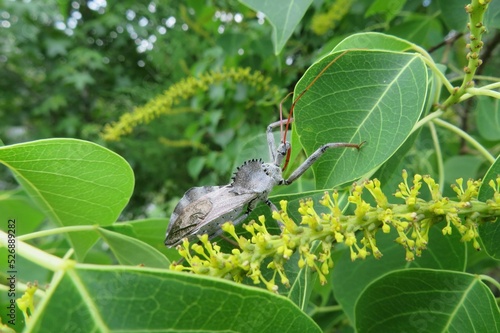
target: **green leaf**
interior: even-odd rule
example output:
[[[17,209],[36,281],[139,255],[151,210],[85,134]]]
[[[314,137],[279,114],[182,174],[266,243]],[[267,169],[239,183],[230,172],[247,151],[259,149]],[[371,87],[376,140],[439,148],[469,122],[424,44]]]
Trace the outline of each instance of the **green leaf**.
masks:
[[[471,2],[468,0],[437,0],[438,5],[441,12],[446,14],[441,16],[446,25],[450,30],[465,31],[466,29],[466,25],[468,20],[468,16],[465,11],[464,7]]]
[[[240,166],[246,161],[250,159],[257,158],[262,158],[264,161],[268,162],[270,158],[266,135],[264,132],[253,136],[242,145],[241,149],[239,149],[232,170],[236,170],[236,167]],[[275,146],[279,143],[280,138],[279,130],[274,131]]]
[[[476,119],[477,127],[480,134],[484,139],[491,141],[496,141],[500,140],[500,105],[499,100],[484,96],[477,96],[477,103],[475,115]]]
[[[187,164],[187,170],[190,177],[197,180],[206,163],[206,157],[204,156],[196,156],[189,159],[189,160]]]
[[[279,54],[299,23],[313,1],[311,0],[280,2],[269,0],[240,0],[240,2],[252,9],[261,12],[265,14],[267,19],[273,28],[272,38],[274,46],[274,51],[275,55]]]
[[[390,21],[397,15],[398,15],[402,8],[406,2],[406,0],[375,0],[370,6],[365,13],[365,17],[369,17],[380,13],[384,14],[386,22]]]
[[[151,218],[149,219],[145,219],[120,222],[114,224],[106,227],[106,229],[126,235],[137,239],[145,243],[162,252],[166,249],[164,243],[165,235],[168,224],[168,218]]]
[[[313,289],[314,283],[317,278],[316,272],[313,272],[309,266],[305,265],[302,269],[299,269],[297,274],[294,276],[287,294],[287,297],[299,307],[303,312],[309,304],[311,294]],[[311,248],[311,254],[319,247],[319,242],[316,242]],[[294,260],[293,265],[298,266],[298,260]],[[288,276],[289,268],[286,271]]]
[[[492,221],[483,223],[479,227],[479,232],[484,248],[489,255],[497,260],[500,260],[500,242],[498,241],[500,238],[500,224],[498,218]],[[492,180],[496,185],[496,180],[500,174],[500,156],[498,156],[496,160],[486,173],[479,191],[478,200],[485,202],[485,201],[493,198],[494,192],[493,188],[489,184]]]
[[[44,42],[45,46],[47,50],[47,57],[65,56],[67,55],[68,49],[71,45],[71,43],[69,40],[60,38],[50,38],[50,37],[44,40]]]
[[[60,13],[64,19],[68,19],[68,16],[70,11],[69,9],[70,1],[66,0],[57,0],[57,2],[59,9]]]
[[[332,53],[352,49],[362,49],[381,50],[401,52],[409,51],[413,48],[413,44],[403,39],[390,35],[374,32],[368,32],[364,33],[360,33],[352,35],[346,38],[333,49]]]
[[[19,236],[35,231],[46,218],[42,211],[37,207],[32,202],[23,191],[16,190],[16,191],[3,192],[1,196],[0,205],[0,221],[7,221],[11,219],[16,221],[16,235]],[[0,225],[0,229],[5,231],[7,230],[6,223]]]
[[[371,257],[353,262],[350,258],[350,252],[346,249],[340,259],[335,262],[331,283],[337,300],[344,310],[349,319],[354,322],[356,302],[363,292],[366,286],[378,278],[396,270],[412,267],[464,271],[466,266],[466,244],[460,241],[461,235],[456,230],[449,236],[443,237],[440,226],[434,226],[429,233],[429,244],[427,249],[423,251],[421,257],[416,257],[414,261],[409,263],[405,261],[405,249],[393,241],[399,236],[394,229],[389,234],[377,233],[377,245],[383,255],[379,261]]]
[[[444,165],[445,175],[445,181],[451,184],[455,183],[456,179],[461,178],[465,180],[477,178],[479,168],[484,160],[480,157],[469,155],[457,155],[451,157],[445,161]]]
[[[403,169],[411,170],[415,168],[418,161],[413,154],[418,149],[412,149],[419,138],[426,138],[423,140],[428,140],[426,133],[422,134],[422,126],[414,131],[392,156],[383,164],[371,178],[376,178],[380,180],[382,185],[382,189],[386,196],[392,198],[394,193],[402,179],[394,175],[400,175]],[[427,95],[426,105],[422,117],[428,114],[432,108],[434,92],[436,88],[436,77],[430,73],[428,82],[429,88],[429,92]]]
[[[488,31],[493,31],[493,29],[500,29],[500,2],[498,1],[491,1],[488,6],[488,8],[485,14],[484,23],[485,21],[485,26],[487,27]]]
[[[442,31],[442,22],[433,15],[419,14],[414,13],[405,18],[405,22],[392,27],[386,31],[387,33],[393,35],[403,38],[416,44],[423,48],[428,48],[440,43],[444,38]]]
[[[104,228],[99,228],[98,230],[104,240],[109,246],[121,265],[129,265],[134,266],[139,265],[143,265],[147,267],[164,268],[169,268],[170,263],[165,256],[151,246],[135,238],[131,237],[115,232],[107,230]]]
[[[73,85],[77,90],[82,91],[86,86],[91,85],[95,83],[94,79],[90,73],[86,71],[81,71],[83,72],[76,72],[72,74],[68,74],[63,80],[65,83]]]
[[[385,275],[367,287],[359,299],[356,308],[356,327],[359,332],[414,332],[496,332],[500,330],[500,312],[490,289],[480,281],[480,277],[476,275],[446,271],[438,271],[419,269],[396,271]]]
[[[72,139],[48,139],[13,145],[0,147],[0,162],[7,166],[14,174],[18,181],[49,218],[61,226],[92,225],[109,225],[115,221],[127,203],[133,190],[134,178],[131,168],[123,158],[107,149],[96,144],[85,141]],[[69,238],[78,259],[83,260],[88,249],[94,244],[98,237],[94,231],[86,232],[70,233]]]
[[[68,105],[68,101],[67,101],[65,96],[61,94],[55,94],[50,96],[46,99],[38,106],[33,110],[33,115],[38,115],[49,116],[51,111],[55,111],[65,107]]]
[[[382,183],[382,190],[388,198],[393,198],[393,195],[398,186],[402,181],[402,178],[395,176],[401,174],[403,169],[407,169],[412,170],[409,160],[411,160],[411,156],[408,156],[421,132],[421,128],[410,135],[410,136],[400,148],[369,178],[376,178]]]
[[[317,188],[322,189],[328,188],[354,180],[380,166],[405,142],[424,109],[428,87],[427,70],[421,58],[417,54],[396,53],[362,50],[353,50],[342,53],[336,52],[322,59],[309,68],[295,88],[295,96],[304,91],[311,82],[316,81],[297,103],[294,111],[295,127],[306,152],[309,156],[322,145],[331,142],[359,143],[366,141],[360,152],[353,149],[340,148],[327,151],[313,166]],[[319,72],[329,66],[322,75],[318,77]]]
[[[248,332],[321,332],[318,326],[305,314],[287,299],[260,289],[237,284],[232,282],[175,272],[148,268],[130,268],[77,264],[75,268],[57,275],[50,285],[50,291],[40,304],[35,317],[31,323],[34,327],[33,332],[51,332],[56,327],[59,332],[72,332],[77,328],[83,332],[99,331],[116,332],[132,331],[141,332],[151,331],[162,332],[196,331],[200,332],[219,331]]]
[[[222,35],[217,41],[218,45],[223,48],[225,55],[230,56],[234,56],[238,55],[238,51],[243,47],[245,41],[246,41],[244,33],[231,32],[227,32]]]

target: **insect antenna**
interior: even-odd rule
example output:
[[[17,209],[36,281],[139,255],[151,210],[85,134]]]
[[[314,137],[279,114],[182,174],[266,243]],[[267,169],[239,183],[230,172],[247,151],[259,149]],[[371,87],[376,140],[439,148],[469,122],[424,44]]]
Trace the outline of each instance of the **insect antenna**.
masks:
[[[293,112],[296,104],[302,97],[310,88],[324,73],[327,70],[339,59],[345,55],[350,50],[346,50],[340,54],[327,64],[316,76],[306,87],[304,90],[302,90],[292,103],[286,124],[284,132],[282,128],[284,124],[281,124],[282,143],[286,143],[286,137],[291,122],[293,118]],[[288,166],[291,152],[292,149],[288,150],[284,165],[282,169],[284,171],[286,168]],[[285,100],[291,95],[292,93],[287,94],[285,98],[281,101],[280,106],[280,122],[282,122],[282,105]]]
[[[284,134],[283,129],[283,104],[289,96],[293,94],[293,92],[289,92],[281,101],[279,105],[280,117],[280,129],[281,143],[285,143],[286,139],[286,131]],[[290,120],[290,116],[288,119],[288,123],[289,122]],[[287,126],[288,124],[287,122]],[[288,130],[288,127],[287,128]]]

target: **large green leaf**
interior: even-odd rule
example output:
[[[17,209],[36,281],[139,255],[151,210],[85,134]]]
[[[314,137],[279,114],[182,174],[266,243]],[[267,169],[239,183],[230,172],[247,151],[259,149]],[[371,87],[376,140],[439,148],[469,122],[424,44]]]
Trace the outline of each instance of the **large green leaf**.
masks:
[[[468,0],[437,0],[438,5],[443,14],[441,16],[448,28],[459,31],[465,31],[469,18],[465,11],[465,6],[472,2]],[[500,16],[500,2],[496,1],[492,1],[488,3],[488,8],[485,13],[484,20],[484,24],[489,31],[491,31],[495,28],[500,28],[500,25],[498,17]]]
[[[483,244],[488,254],[495,259],[500,260],[500,224],[498,218],[490,222],[486,222],[479,227],[479,232]],[[497,178],[500,174],[500,156],[498,156],[494,164],[490,167],[485,176],[478,195],[478,199],[481,201],[486,201],[492,199],[495,191],[490,187],[489,182],[494,180],[495,184]]]
[[[388,22],[398,15],[401,10],[405,4],[406,0],[376,0],[372,2],[372,3],[365,13],[365,17],[369,17],[378,14],[384,15],[386,22]]]
[[[411,269],[389,273],[367,287],[356,305],[356,327],[358,332],[498,332],[500,328],[500,314],[498,306],[489,288],[481,282],[479,276],[470,274],[447,271],[438,271],[422,269]]]
[[[422,252],[422,256],[411,262],[405,262],[405,249],[394,241],[398,236],[394,230],[387,234],[377,233],[377,245],[383,254],[381,259],[377,260],[372,257],[362,260],[351,261],[349,250],[345,252],[336,262],[332,278],[333,289],[337,300],[350,320],[354,323],[356,301],[363,294],[365,287],[378,278],[395,270],[410,268],[427,268],[462,271],[466,268],[466,245],[460,241],[461,235],[456,231],[449,236],[443,236],[439,225],[430,229],[428,248]]]
[[[472,2],[468,0],[437,0],[438,5],[440,10],[444,13],[441,17],[449,29],[460,31],[465,31],[467,23],[469,18],[464,9],[466,5]],[[500,2],[496,1],[492,1],[488,4],[488,8],[484,15],[484,23],[487,29],[491,31],[495,28],[500,28],[500,20],[498,19],[500,15]]]
[[[274,46],[274,54],[279,54],[306,12],[313,0],[289,1],[283,2],[268,0],[240,0],[240,2],[256,11],[264,13],[267,19],[273,28],[272,38]]]
[[[33,332],[123,332],[127,331],[144,332],[218,331],[249,332],[321,332],[316,323],[287,298],[261,289],[244,285],[221,279],[183,273],[162,269],[146,267],[96,265],[76,263],[72,260],[62,259],[34,247],[19,240],[16,248],[18,257],[28,260],[53,272],[52,278],[45,292],[39,294],[26,331]],[[0,230],[0,249],[8,247],[7,234]]]
[[[333,149],[325,153],[313,166],[317,188],[328,188],[351,181],[377,168],[388,159],[406,141],[424,109],[428,87],[427,70],[421,57],[415,54],[386,52],[365,50],[354,50],[334,53],[322,59],[309,68],[295,88],[295,96],[304,91],[313,80],[317,79],[297,103],[294,112],[296,129],[306,153],[310,155],[323,144],[331,142],[366,143],[359,153],[354,149]]]
[[[449,158],[445,161],[444,166],[445,182],[451,184],[455,183],[456,179],[460,178],[467,179],[473,179],[477,178],[478,171],[484,161],[484,159],[480,157],[471,155],[457,155]]]
[[[459,31],[465,31],[468,18],[468,15],[466,15],[464,7],[471,2],[468,0],[436,0],[440,10],[446,14],[441,16],[448,28]]]
[[[72,139],[48,139],[13,145],[0,147],[0,162],[7,166],[13,172],[17,179],[34,201],[38,204],[48,217],[61,226],[92,225],[110,225],[115,221],[127,203],[132,193],[134,182],[133,172],[127,162],[120,156],[105,148],[90,142]],[[69,237],[78,259],[82,260],[90,247],[94,244],[98,237],[95,232],[84,232],[70,233]]]
[[[405,17],[404,22],[395,26],[391,26],[386,32],[386,33],[400,37],[416,44],[422,48],[427,49],[440,43],[444,38],[442,26],[442,21],[438,18],[432,15],[415,13],[412,13]]]
[[[340,51],[352,49],[368,49],[377,50],[396,51],[402,52],[410,50],[413,48],[413,44],[401,38],[376,32],[367,32],[365,33],[361,33],[350,35],[338,44],[335,47],[333,51]]]
[[[500,2],[498,1],[491,1],[488,6],[488,10],[486,11],[484,20],[485,24],[489,31],[493,31],[494,28],[500,29]]]
[[[157,332],[216,331],[251,332],[321,332],[317,325],[305,314],[291,302],[285,298],[260,289],[237,284],[226,281],[156,269],[101,266],[79,264],[66,272],[59,279],[52,282],[46,297],[36,310],[36,314],[31,323],[34,327],[33,332],[73,332],[77,329],[83,332],[120,332],[131,331],[140,332],[153,331]]]
[[[481,136],[487,140],[491,141],[495,141],[500,140],[500,100],[484,96],[477,96],[477,101],[476,112],[474,113],[476,120],[478,130]]]

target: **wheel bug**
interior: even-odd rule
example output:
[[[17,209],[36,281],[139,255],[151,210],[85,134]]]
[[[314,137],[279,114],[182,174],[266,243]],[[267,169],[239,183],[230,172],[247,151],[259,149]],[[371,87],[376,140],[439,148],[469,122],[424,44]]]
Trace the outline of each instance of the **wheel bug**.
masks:
[[[266,132],[270,158],[270,162],[265,163],[260,159],[253,159],[245,162],[235,171],[230,184],[223,186],[212,186],[194,187],[188,190],[176,206],[171,216],[166,235],[165,244],[169,248],[180,244],[185,237],[191,241],[199,235],[208,234],[210,239],[222,234],[221,225],[229,220],[236,225],[244,221],[259,202],[264,202],[273,210],[278,210],[267,196],[276,185],[290,185],[315,163],[328,149],[340,147],[348,147],[360,149],[364,142],[359,144],[349,143],[328,143],[321,146],[308,157],[287,179],[283,178],[282,172],[286,167],[288,163],[291,145],[286,139],[288,129],[293,120],[293,111],[296,104],[300,99],[327,69],[348,51],[345,51],[330,62],[307,86],[292,103],[289,114],[288,119],[282,119],[282,103],[290,94],[280,103],[280,120],[269,125]],[[279,126],[282,134],[281,142],[276,149],[273,129]],[[279,166],[285,161],[283,169]]]

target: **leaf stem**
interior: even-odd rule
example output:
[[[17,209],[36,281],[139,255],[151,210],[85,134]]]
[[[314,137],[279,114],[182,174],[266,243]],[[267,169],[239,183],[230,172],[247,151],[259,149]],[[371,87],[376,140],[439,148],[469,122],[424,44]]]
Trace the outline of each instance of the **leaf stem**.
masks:
[[[325,313],[329,313],[342,311],[342,307],[339,305],[335,305],[331,306],[318,306],[313,309],[309,314],[310,318],[311,317],[317,314]]]
[[[80,225],[78,226],[70,226],[55,228],[47,230],[44,230],[23,235],[16,238],[19,240],[24,241],[37,238],[46,237],[46,236],[62,234],[70,232],[87,231],[93,231],[97,230],[99,226],[95,225]]]
[[[58,257],[50,254],[17,239],[15,249],[16,253],[32,262],[49,270],[54,271],[60,270],[64,266],[69,262]],[[0,247],[4,247],[8,248],[8,235],[4,231],[0,231]]]
[[[411,132],[412,135],[417,129],[418,129],[424,125],[434,120],[435,119],[440,117],[444,112],[442,110],[438,110],[431,113],[420,120],[416,123]]]
[[[441,119],[435,118],[437,119],[433,119],[433,122],[440,126],[445,128],[457,134],[468,142],[478,150],[483,156],[487,160],[492,164],[495,162],[494,156],[489,153],[481,144],[467,133],[454,125]]]
[[[500,92],[494,91],[495,90],[484,89],[484,87],[480,88],[469,88],[465,94],[460,97],[459,102],[461,102],[465,100],[474,96],[479,96],[479,95],[492,97],[498,99],[500,99]]]
[[[455,88],[447,78],[444,74],[444,73],[439,70],[436,65],[434,61],[429,59],[425,56],[421,56],[424,61],[427,65],[440,80],[441,82],[446,88],[451,95],[455,92]]]
[[[429,127],[433,141],[435,149],[438,168],[438,174],[439,180],[438,178],[439,186],[439,191],[443,193],[444,187],[444,168],[443,157],[440,144],[439,143],[439,138],[436,130],[435,125],[433,122],[429,122]]]
[[[485,81],[494,81],[495,83],[481,87],[484,88],[486,88],[490,89],[494,88],[489,85],[494,85],[499,84],[499,79],[498,77],[483,75],[477,75],[474,77],[478,80]],[[451,79],[450,81],[452,81]]]
[[[488,281],[489,282],[493,285],[499,290],[500,290],[500,282],[493,278],[487,275],[480,275],[480,279],[484,281]]]

